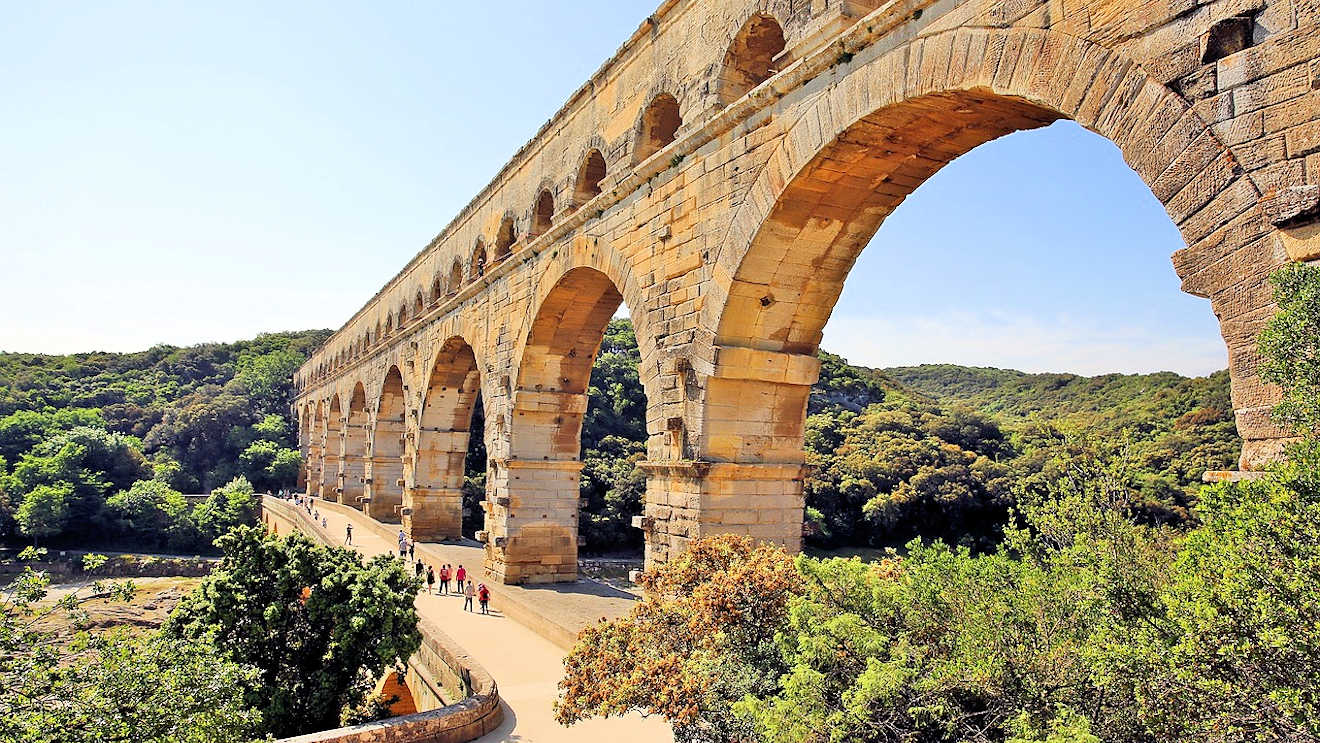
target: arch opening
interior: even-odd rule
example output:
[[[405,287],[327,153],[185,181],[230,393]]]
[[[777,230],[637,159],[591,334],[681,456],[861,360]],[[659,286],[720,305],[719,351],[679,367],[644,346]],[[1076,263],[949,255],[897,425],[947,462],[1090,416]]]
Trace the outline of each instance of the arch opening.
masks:
[[[542,189],[537,198],[533,215],[531,237],[536,237],[546,232],[552,225],[554,213],[554,198],[549,189]]]
[[[469,280],[474,281],[484,276],[486,268],[487,252],[483,241],[479,239],[473,251],[470,264],[470,271]]]
[[[335,394],[331,399],[328,414],[324,422],[324,451],[320,492],[320,497],[326,500],[338,501],[340,490],[340,470],[344,445],[343,430],[343,414],[339,395]]]
[[[602,192],[602,185],[607,173],[607,167],[603,156],[598,149],[593,149],[588,152],[579,169],[575,187],[574,200],[576,206],[581,206]]]
[[[682,122],[679,104],[672,94],[661,93],[652,100],[642,116],[636,144],[634,150],[634,163],[641,163],[674,141]]]
[[[816,356],[825,328],[858,257],[890,215],[921,185],[951,161],[979,146],[1013,132],[1036,129],[1069,117],[1043,104],[974,88],[931,93],[889,105],[844,125],[839,132],[822,132],[820,149],[785,173],[782,187],[766,211],[757,213],[759,223],[730,264],[733,280],[716,318],[716,369],[707,381],[701,422],[700,455],[713,463],[702,487],[716,493],[722,482],[736,477],[752,493],[756,519],[742,519],[716,508],[701,515],[704,532],[746,533],[796,548],[801,541],[804,425],[811,391],[822,367]],[[665,528],[648,532],[648,556],[683,547],[685,536]],[[1174,217],[1169,201],[1176,188],[1161,196],[1147,175],[1146,184]],[[744,373],[759,366],[788,370],[777,376]],[[679,483],[660,482],[657,487],[677,487]]]
[[[339,502],[362,510],[365,494],[366,466],[369,453],[370,421],[365,388],[360,381],[354,386],[344,430],[344,444],[341,462],[340,495]]]
[[[460,259],[455,258],[450,271],[448,287],[448,295],[452,296],[458,293],[463,283],[463,273]]]
[[[582,425],[588,409],[591,371],[611,319],[623,298],[608,276],[592,268],[578,267],[561,276],[540,303],[522,348],[517,377],[513,384],[508,463],[491,471],[493,498],[488,505],[488,535],[497,548],[487,550],[487,570],[510,584],[576,580],[579,532]]]
[[[365,512],[377,521],[399,523],[403,499],[403,461],[406,431],[406,401],[401,372],[396,365],[391,367],[386,376],[377,405],[376,419],[372,432],[371,456],[368,464]]]
[[[403,528],[414,540],[427,541],[458,538],[464,534],[464,501],[465,467],[468,458],[475,410],[479,406],[481,378],[473,348],[460,337],[452,337],[442,346],[432,366],[420,410],[416,451],[409,459],[412,463],[411,471],[405,470],[405,488],[402,513]]]
[[[497,232],[495,244],[495,260],[500,261],[507,257],[510,253],[513,245],[517,240],[517,236],[514,221],[511,216],[507,216],[502,219]]]
[[[757,14],[747,21],[734,38],[725,56],[718,84],[720,105],[728,105],[738,100],[777,72],[777,59],[784,52],[786,44],[782,28],[776,19],[766,14]]]

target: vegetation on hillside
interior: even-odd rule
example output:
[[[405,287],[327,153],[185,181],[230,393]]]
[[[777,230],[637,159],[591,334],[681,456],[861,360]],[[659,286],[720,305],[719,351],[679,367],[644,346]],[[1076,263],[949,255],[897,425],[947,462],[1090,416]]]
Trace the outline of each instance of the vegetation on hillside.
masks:
[[[175,549],[205,549],[218,534],[214,510],[187,509],[178,493],[209,492],[241,476],[258,491],[293,486],[301,464],[294,427],[288,420],[293,371],[329,331],[266,334],[249,341],[178,348],[160,346],[135,354],[90,353],[64,356],[0,353],[0,537],[18,532],[34,540],[83,545],[104,543],[110,538]]]

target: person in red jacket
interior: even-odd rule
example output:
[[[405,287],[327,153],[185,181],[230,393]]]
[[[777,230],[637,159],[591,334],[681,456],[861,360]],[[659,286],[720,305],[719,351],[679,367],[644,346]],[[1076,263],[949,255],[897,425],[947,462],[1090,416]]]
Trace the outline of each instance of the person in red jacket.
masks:
[[[441,568],[439,576],[441,589],[441,593],[445,595],[449,594],[449,585],[451,577],[449,564],[445,564]]]
[[[455,573],[456,589],[458,593],[463,594],[464,592],[464,585],[467,574],[463,565],[459,564]]]
[[[483,583],[478,586],[477,592],[482,614],[489,614],[488,608],[488,604],[490,596],[490,592],[484,583]]]

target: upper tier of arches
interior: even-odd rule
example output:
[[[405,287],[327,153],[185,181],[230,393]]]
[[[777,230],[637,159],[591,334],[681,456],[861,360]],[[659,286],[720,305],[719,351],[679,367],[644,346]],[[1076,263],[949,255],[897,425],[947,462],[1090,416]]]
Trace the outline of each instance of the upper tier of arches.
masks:
[[[598,133],[613,125],[592,106],[583,106],[581,90],[553,120],[570,119],[567,129],[585,134],[578,146],[568,141],[559,147],[573,153],[564,161],[550,157],[550,147],[532,148],[548,136],[545,128],[431,245],[318,351],[312,374],[295,380],[299,387],[325,378],[370,353],[478,280],[491,268],[552,229],[559,220],[578,211],[673,142],[698,121],[736,101],[819,41],[811,35],[821,26],[880,4],[872,0],[827,0],[806,13],[785,0],[758,3],[750,9],[738,0],[725,0],[718,9],[727,26],[706,46],[711,57],[700,86],[678,82],[667,68],[657,67],[647,80],[628,86],[642,92],[633,124],[611,141]],[[604,77],[632,78],[636,72],[626,58],[642,44],[665,46],[680,39],[689,14],[686,4],[671,1],[664,4],[587,86],[594,86]],[[547,173],[532,188],[503,178],[517,164],[520,170]],[[556,141],[571,136],[556,132]]]

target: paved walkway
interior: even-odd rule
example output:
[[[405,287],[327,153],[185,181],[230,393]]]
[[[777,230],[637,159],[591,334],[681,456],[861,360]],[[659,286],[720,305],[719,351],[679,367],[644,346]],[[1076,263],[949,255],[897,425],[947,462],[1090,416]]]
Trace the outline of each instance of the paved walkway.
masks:
[[[419,613],[437,622],[443,630],[485,667],[497,682],[506,718],[499,729],[480,739],[484,742],[553,743],[560,741],[587,742],[672,743],[672,731],[663,720],[634,714],[623,718],[594,719],[566,728],[553,721],[552,704],[557,695],[557,683],[562,674],[563,649],[529,628],[502,615],[498,592],[491,600],[492,616],[464,612],[460,596],[427,595],[424,588],[416,601]],[[558,609],[584,618],[593,612],[617,615],[631,603],[606,586],[601,597],[577,590],[521,589],[553,604]],[[365,515],[322,508],[328,524],[325,533],[335,544],[342,544],[347,521],[352,517],[354,548],[367,555],[397,552],[397,543],[388,542],[365,524]],[[480,574],[482,548],[461,545],[419,544],[418,556],[428,563],[440,561],[464,565]]]

